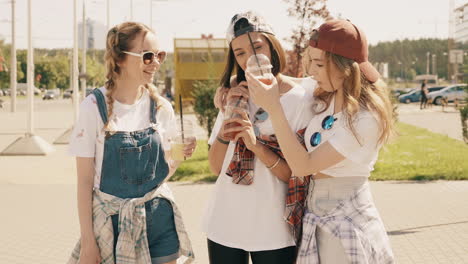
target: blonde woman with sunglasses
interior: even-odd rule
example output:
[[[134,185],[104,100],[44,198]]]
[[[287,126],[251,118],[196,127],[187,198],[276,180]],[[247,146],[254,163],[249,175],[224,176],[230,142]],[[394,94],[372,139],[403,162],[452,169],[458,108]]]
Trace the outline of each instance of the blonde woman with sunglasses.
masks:
[[[170,149],[169,138],[174,128],[175,115],[170,103],[158,94],[153,84],[154,76],[164,61],[166,53],[161,50],[154,32],[142,23],[126,22],[111,28],[107,36],[105,59],[107,71],[105,86],[94,90],[80,105],[80,116],[74,127],[70,141],[69,152],[76,157],[78,180],[77,188],[78,198],[78,211],[81,234],[81,238],[74,250],[69,262],[82,264],[99,263],[137,263],[174,264],[179,259],[184,263],[191,263],[193,259],[192,248],[171,191],[165,182],[174,172],[180,162],[170,160]],[[190,138],[184,149],[185,156],[190,157],[195,149],[196,143],[195,138]]]
[[[393,110],[387,91],[379,79],[380,75],[368,60],[368,48],[365,34],[357,26],[346,20],[330,20],[319,27],[313,34],[305,57],[308,73],[317,81],[318,86],[314,93],[314,104],[312,108],[304,110],[315,114],[306,129],[304,136],[306,148],[305,150],[288,127],[284,125],[287,119],[281,108],[277,106],[279,102],[279,91],[275,83],[269,86],[261,83],[251,75],[247,74],[251,97],[255,103],[262,107],[270,114],[279,144],[294,175],[301,177],[312,176],[307,197],[307,205],[303,219],[303,232],[298,255],[297,264],[317,264],[367,263],[371,264],[394,263],[394,258],[384,226],[373,202],[369,187],[368,179],[378,157],[379,150],[392,134],[394,125]]]

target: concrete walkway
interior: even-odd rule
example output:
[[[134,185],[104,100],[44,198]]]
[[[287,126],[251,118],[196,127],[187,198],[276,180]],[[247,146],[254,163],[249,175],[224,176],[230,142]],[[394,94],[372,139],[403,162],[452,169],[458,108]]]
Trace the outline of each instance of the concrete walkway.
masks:
[[[459,111],[455,110],[453,106],[447,107],[443,110],[441,106],[435,106],[421,110],[420,110],[418,102],[413,104],[399,104],[398,109],[399,117],[399,121],[412,125],[428,129],[433,132],[443,134],[455,139],[463,141],[461,120]]]
[[[37,263],[52,264],[65,262],[79,234],[76,204],[76,181],[74,160],[66,155],[66,146],[58,145],[54,153],[47,156],[36,157],[28,156],[0,156],[0,207],[2,211],[0,229],[0,263]],[[387,228],[398,263],[468,263],[468,181],[437,181],[433,182],[372,182],[371,185],[377,206]],[[193,243],[198,264],[207,264],[206,238],[200,229],[201,216],[214,184],[170,183],[182,212]],[[68,101],[37,102],[36,133],[47,141],[51,142],[70,126],[72,121],[71,107]],[[24,107],[19,107],[18,113],[12,114],[7,112],[7,107],[0,110],[0,151],[18,137],[23,134],[26,126]]]
[[[397,182],[372,182],[371,186],[374,194],[376,204],[387,228],[398,263],[468,263],[468,204],[465,199],[468,195],[468,182],[449,182],[440,181],[427,183]],[[2,224],[0,230],[0,263],[42,263],[47,264],[64,263],[75,243],[79,233],[76,205],[76,186],[72,184],[44,184],[0,184],[0,206],[2,210]],[[201,215],[213,188],[212,184],[177,183],[171,185],[184,217],[194,248],[198,264],[208,264],[206,238],[200,230]],[[71,174],[67,178],[74,178]]]

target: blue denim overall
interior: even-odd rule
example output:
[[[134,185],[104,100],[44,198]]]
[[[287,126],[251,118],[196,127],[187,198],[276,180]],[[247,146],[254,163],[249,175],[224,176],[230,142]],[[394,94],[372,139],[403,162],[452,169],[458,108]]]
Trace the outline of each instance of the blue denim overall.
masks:
[[[169,169],[162,146],[160,134],[152,127],[141,130],[130,132],[121,131],[111,132],[106,132],[100,186],[100,191],[122,198],[134,198],[141,197],[152,190],[159,187],[167,176]],[[176,254],[179,249],[179,242],[175,226],[173,210],[170,202],[162,198],[156,198],[145,203],[146,213],[147,235],[151,258],[158,258]],[[93,93],[96,98],[100,115],[104,124],[108,122],[107,109],[103,93],[98,89],[94,89]],[[156,103],[151,99],[149,114],[150,122],[156,125]],[[112,220],[114,232],[114,252],[117,241],[118,233],[118,215],[113,215]]]

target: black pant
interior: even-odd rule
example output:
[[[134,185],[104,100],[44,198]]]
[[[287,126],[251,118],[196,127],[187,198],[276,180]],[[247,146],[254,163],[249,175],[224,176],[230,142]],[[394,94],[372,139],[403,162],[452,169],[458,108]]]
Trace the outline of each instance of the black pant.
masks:
[[[296,254],[296,247],[294,246],[274,250],[258,251],[250,252],[239,249],[227,247],[209,240],[208,241],[208,246],[209,260],[210,264],[249,264],[249,253],[253,264],[293,264],[295,260]]]
[[[428,100],[427,96],[424,94],[422,94],[421,100],[421,104],[420,106],[421,110],[422,108],[426,108]]]

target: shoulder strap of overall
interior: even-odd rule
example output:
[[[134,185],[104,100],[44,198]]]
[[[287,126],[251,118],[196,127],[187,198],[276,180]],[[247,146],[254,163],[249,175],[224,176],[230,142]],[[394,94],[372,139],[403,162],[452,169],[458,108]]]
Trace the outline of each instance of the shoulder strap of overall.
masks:
[[[106,103],[105,98],[101,90],[97,88],[95,88],[92,92],[96,98],[97,102],[97,104],[101,118],[104,124],[106,124],[108,120],[107,108],[107,104]]]

